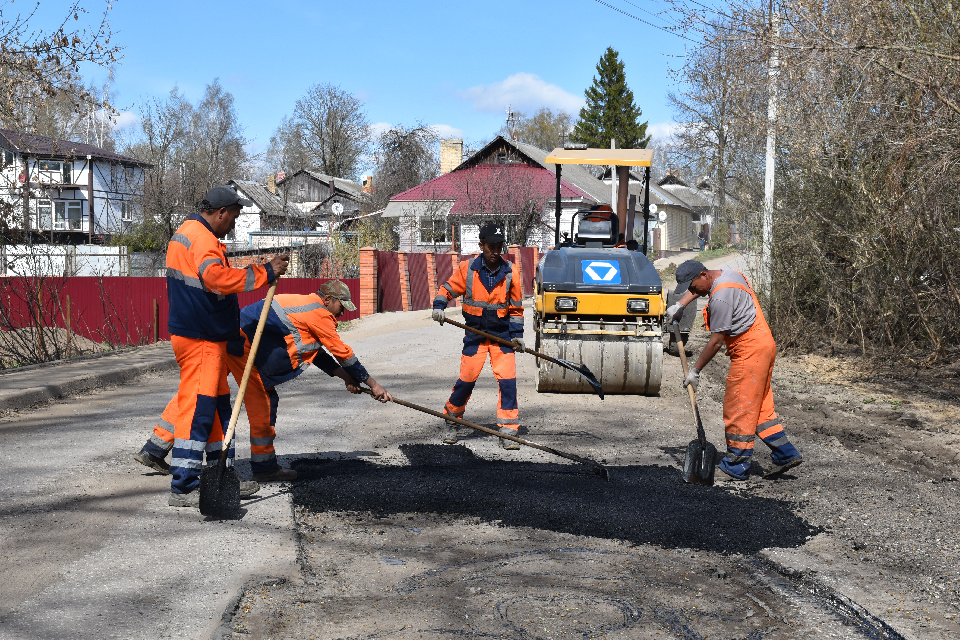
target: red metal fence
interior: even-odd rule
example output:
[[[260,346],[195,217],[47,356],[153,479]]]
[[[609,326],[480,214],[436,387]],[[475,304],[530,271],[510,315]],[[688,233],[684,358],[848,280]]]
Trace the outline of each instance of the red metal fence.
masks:
[[[0,279],[0,313],[3,329],[12,329],[40,324],[62,328],[99,343],[106,342],[116,345],[139,345],[169,339],[167,324],[169,314],[165,278],[112,277],[32,278],[10,277]],[[313,293],[328,279],[282,278],[277,293]],[[241,308],[265,297],[266,288],[238,295]],[[353,300],[359,300],[359,279],[345,279]],[[361,316],[359,310],[345,312],[339,320],[351,320]]]

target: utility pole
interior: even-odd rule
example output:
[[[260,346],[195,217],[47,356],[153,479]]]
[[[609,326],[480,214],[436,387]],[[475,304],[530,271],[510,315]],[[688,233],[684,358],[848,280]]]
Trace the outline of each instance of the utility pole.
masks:
[[[768,69],[768,101],[766,158],[764,192],[764,205],[762,217],[762,237],[760,261],[760,290],[769,298],[773,296],[772,287],[773,215],[774,202],[776,125],[778,105],[778,85],[779,61],[777,48],[779,36],[779,16],[774,13],[773,0],[770,0],[770,53]]]
[[[618,202],[617,195],[618,191],[616,166],[612,165],[610,166],[611,176],[611,206],[616,214],[619,216],[620,212],[616,211]],[[615,139],[611,138],[611,149],[615,149],[617,148]]]

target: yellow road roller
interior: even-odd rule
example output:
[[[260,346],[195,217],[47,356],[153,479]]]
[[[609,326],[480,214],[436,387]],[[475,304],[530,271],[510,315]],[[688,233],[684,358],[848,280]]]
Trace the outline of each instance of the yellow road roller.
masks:
[[[645,166],[649,185],[649,169],[652,151],[645,150],[557,149],[546,160],[557,164],[557,219],[555,248],[545,253],[537,265],[535,280],[535,310],[533,320],[537,350],[549,356],[586,365],[600,382],[605,394],[657,395],[661,386],[663,357],[663,316],[666,307],[662,284],[658,272],[646,256],[646,246],[628,248],[618,241],[621,233],[632,238],[632,220],[621,220],[609,206],[603,205],[576,212],[571,222],[568,240],[560,243],[560,164],[614,164],[626,170],[631,166]],[[537,371],[537,391],[544,392],[593,393],[590,384],[575,372],[540,358]],[[625,170],[621,175],[621,211],[625,211],[627,178]],[[649,215],[649,194],[648,190],[644,198],[644,229]]]

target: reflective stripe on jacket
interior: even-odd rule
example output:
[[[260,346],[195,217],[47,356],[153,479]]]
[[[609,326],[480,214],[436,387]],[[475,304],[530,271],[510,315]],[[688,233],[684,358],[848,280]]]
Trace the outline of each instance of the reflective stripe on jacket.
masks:
[[[255,360],[259,372],[267,386],[275,386],[301,374],[307,364],[313,363],[331,376],[338,367],[342,367],[358,382],[364,382],[369,376],[351,348],[342,341],[337,332],[337,319],[323,304],[320,296],[315,294],[276,294],[273,300]],[[240,314],[241,328],[248,341],[253,339],[263,304],[262,300],[245,307]],[[230,345],[231,352],[235,351],[235,345]],[[331,358],[327,351],[337,359]]]
[[[500,268],[495,274],[493,288],[488,291],[478,271],[485,265],[482,254],[472,261],[463,261],[448,281],[439,288],[433,304],[433,308],[445,309],[449,301],[463,295],[462,309],[466,325],[495,335],[509,341],[523,335],[523,317],[521,281],[518,267],[513,263],[501,258]],[[484,338],[468,331],[464,338],[464,343],[481,342]]]
[[[237,338],[239,326],[239,307],[236,294],[261,287],[274,279],[271,265],[252,265],[243,269],[231,267],[225,254],[223,245],[203,218],[195,214],[187,218],[169,241],[166,258],[167,293],[169,302],[169,315],[168,328],[171,335],[213,341],[225,341]]]

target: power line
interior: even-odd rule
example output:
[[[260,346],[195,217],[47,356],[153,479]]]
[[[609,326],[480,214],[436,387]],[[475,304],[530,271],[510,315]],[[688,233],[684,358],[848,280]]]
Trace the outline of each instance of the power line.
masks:
[[[672,29],[659,25],[655,24],[637,16],[627,12],[602,0],[595,0],[599,3],[626,16],[652,27],[671,34],[688,41],[693,42],[697,42],[685,36]]]

